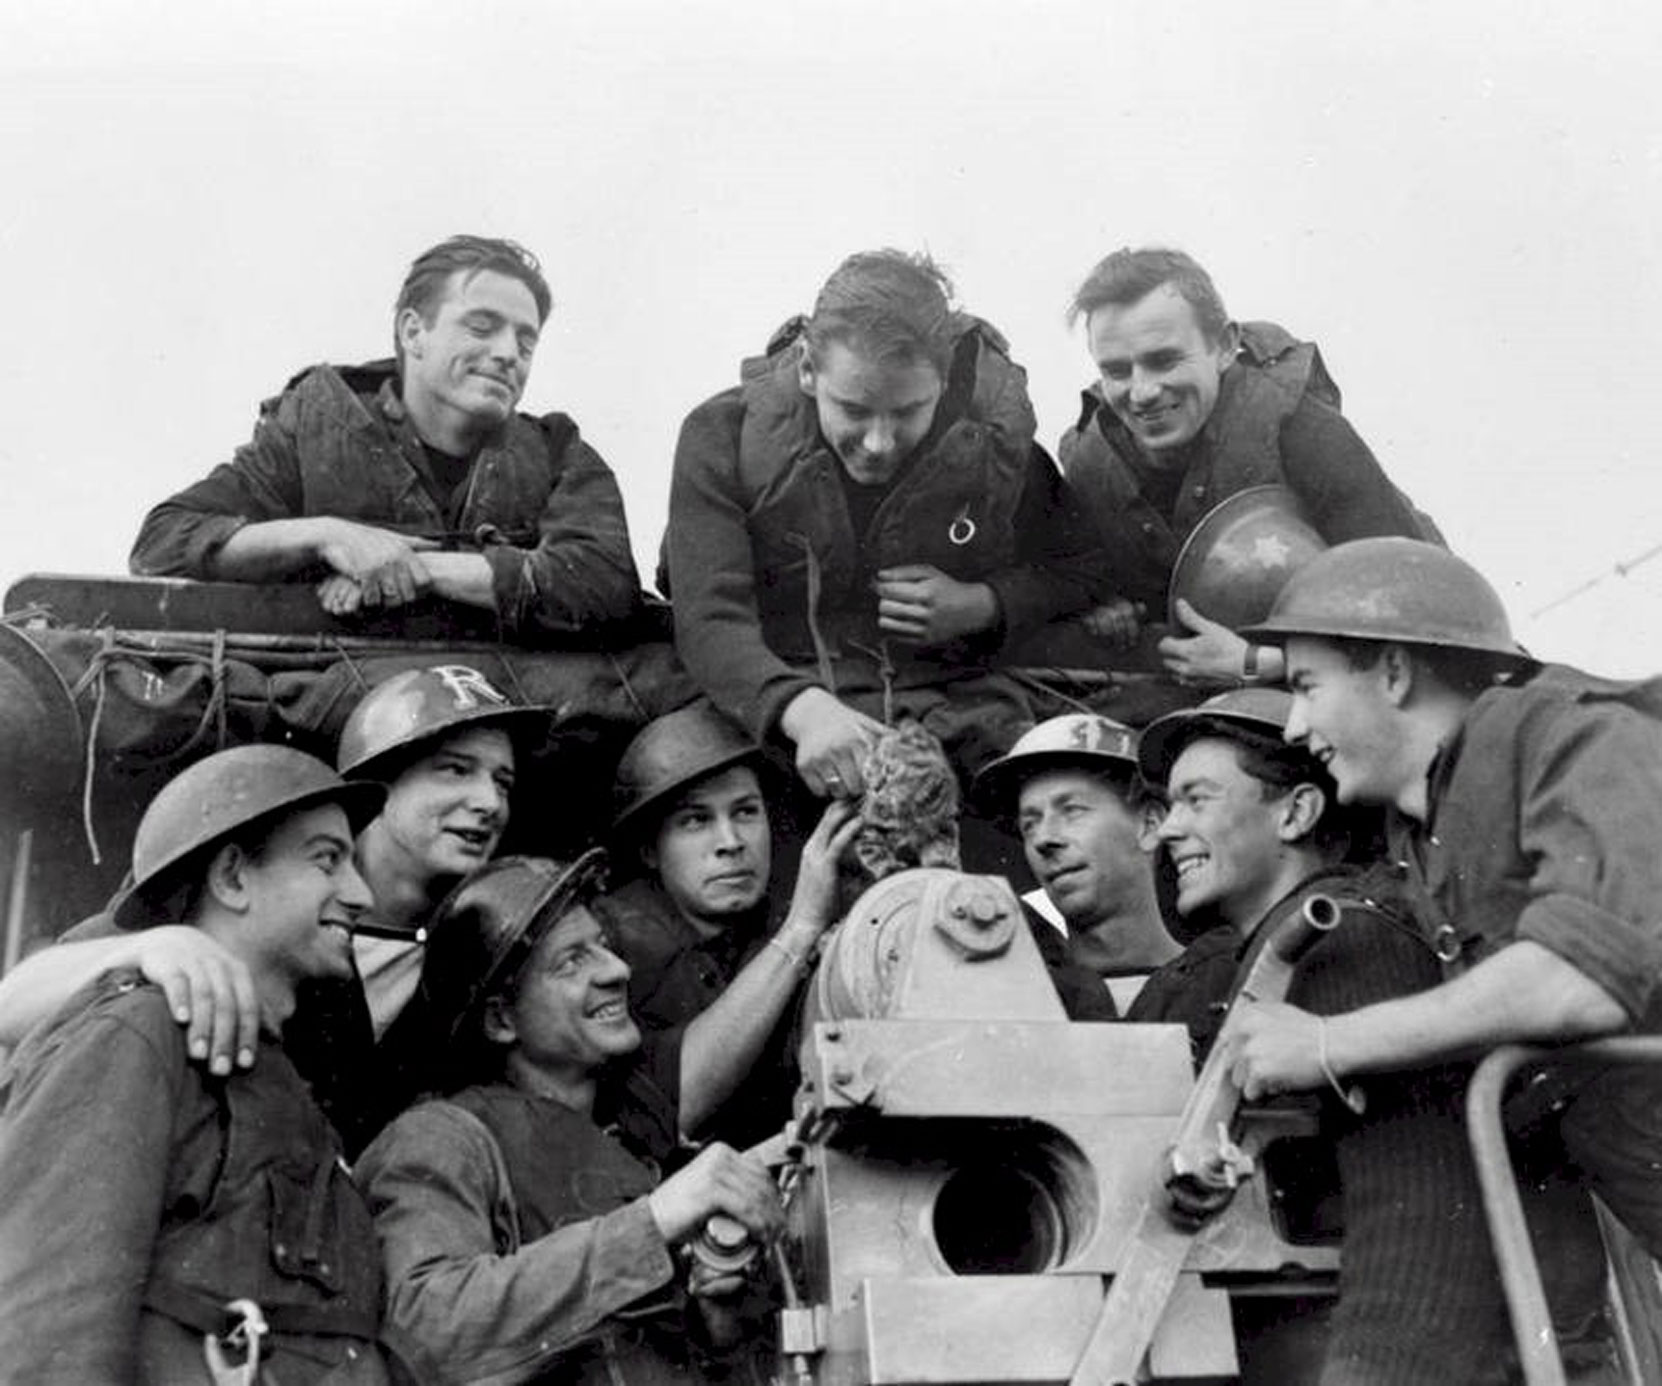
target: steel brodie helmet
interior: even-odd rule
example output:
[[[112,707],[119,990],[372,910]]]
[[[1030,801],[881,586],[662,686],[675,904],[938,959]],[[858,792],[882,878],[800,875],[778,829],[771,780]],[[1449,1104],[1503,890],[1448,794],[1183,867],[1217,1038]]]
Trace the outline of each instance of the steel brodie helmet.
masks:
[[[542,937],[574,906],[584,903],[605,886],[606,854],[596,847],[569,863],[537,857],[507,856],[488,863],[457,886],[441,904],[433,919],[420,986],[427,1009],[452,1044],[469,1039],[489,995],[517,975]]]
[[[1173,567],[1168,592],[1169,622],[1178,628],[1177,600],[1187,600],[1199,613],[1234,630],[1264,619],[1292,575],[1328,546],[1311,523],[1301,499],[1290,488],[1280,484],[1250,487],[1223,500],[1205,515],[1189,534]]]
[[[350,715],[341,733],[336,759],[340,773],[358,779],[388,779],[404,753],[420,743],[463,726],[496,725],[515,737],[547,730],[551,714],[545,709],[518,704],[494,686],[476,667],[460,664],[444,664],[399,672],[369,691]]]
[[[989,813],[1012,814],[1021,785],[1032,775],[1046,769],[1074,766],[1130,777],[1137,770],[1137,733],[1123,724],[1097,714],[1068,714],[1044,720],[1024,733],[1005,755],[985,766],[977,773],[973,786],[974,797]]]
[[[1265,621],[1242,632],[1249,639],[1283,643],[1292,635],[1405,643],[1469,651],[1521,662],[1531,658],[1514,641],[1505,609],[1491,585],[1469,564],[1439,546],[1421,541],[1395,537],[1362,539],[1335,546],[1318,555],[1289,580]]]
[[[143,814],[134,839],[131,880],[113,911],[115,922],[122,928],[139,928],[150,922],[153,908],[161,895],[180,886],[186,865],[233,834],[266,817],[327,803],[337,803],[345,810],[355,834],[378,812],[385,794],[381,785],[346,781],[323,762],[294,748],[277,745],[249,745],[218,752],[194,763],[163,786]]]
[[[1212,734],[1228,738],[1232,733],[1247,732],[1279,741],[1283,736],[1292,706],[1292,695],[1281,689],[1255,687],[1231,690],[1211,697],[1194,708],[1180,709],[1155,719],[1143,730],[1138,745],[1138,758],[1143,776],[1149,783],[1164,786],[1175,761],[1189,742]]]
[[[738,726],[707,702],[700,702],[656,718],[635,736],[623,753],[616,771],[613,790],[613,832],[640,827],[649,819],[648,810],[663,805],[672,793],[723,769],[742,763],[762,766],[762,749],[748,738]]]

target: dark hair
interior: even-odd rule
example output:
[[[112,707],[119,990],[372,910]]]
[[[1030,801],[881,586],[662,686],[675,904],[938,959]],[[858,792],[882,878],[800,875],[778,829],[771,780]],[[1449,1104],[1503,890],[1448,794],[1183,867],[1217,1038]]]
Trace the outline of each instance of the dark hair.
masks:
[[[1232,745],[1240,771],[1259,783],[1261,798],[1267,802],[1281,799],[1301,784],[1313,784],[1323,795],[1324,809],[1306,841],[1330,860],[1345,859],[1359,835],[1352,813],[1338,804],[1336,785],[1322,764],[1303,747],[1291,745],[1269,730],[1261,732],[1237,725],[1201,724],[1189,741],[1213,736]]]
[[[1198,326],[1209,345],[1219,342],[1230,321],[1222,301],[1208,273],[1186,253],[1172,249],[1151,247],[1135,249],[1121,248],[1096,264],[1074,295],[1066,316],[1070,326],[1103,306],[1125,307],[1135,304],[1160,287],[1168,286],[1192,306]]]
[[[457,234],[424,251],[410,266],[395,305],[395,324],[405,309],[413,309],[430,325],[452,276],[461,271],[470,278],[488,270],[517,280],[526,286],[537,304],[539,326],[545,321],[552,307],[551,293],[535,256],[512,240]],[[395,327],[395,353],[403,360]]]
[[[926,254],[884,249],[853,254],[838,267],[821,289],[804,331],[812,364],[818,365],[827,346],[837,341],[882,363],[929,363],[946,382],[959,318],[951,304],[953,286],[944,271]]]
[[[173,863],[139,890],[148,919],[147,926],[163,923],[189,923],[206,901],[208,893],[208,869],[221,851],[228,847],[236,847],[250,863],[263,863],[272,832],[294,810],[281,807],[241,825],[231,832],[199,847]]]

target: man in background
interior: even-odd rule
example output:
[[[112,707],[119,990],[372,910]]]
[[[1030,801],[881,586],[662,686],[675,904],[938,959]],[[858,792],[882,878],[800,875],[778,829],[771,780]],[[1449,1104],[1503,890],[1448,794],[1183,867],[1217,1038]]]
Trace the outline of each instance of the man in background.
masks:
[[[983,769],[975,785],[976,797],[989,815],[1014,824],[1029,868],[1051,910],[1064,924],[1074,960],[1103,979],[1122,1011],[1150,972],[1177,955],[1179,947],[1163,926],[1151,856],[1144,840],[1162,806],[1137,777],[1136,733],[1117,722],[1092,714],[1068,714],[1042,722],[1017,740],[1007,755]]]

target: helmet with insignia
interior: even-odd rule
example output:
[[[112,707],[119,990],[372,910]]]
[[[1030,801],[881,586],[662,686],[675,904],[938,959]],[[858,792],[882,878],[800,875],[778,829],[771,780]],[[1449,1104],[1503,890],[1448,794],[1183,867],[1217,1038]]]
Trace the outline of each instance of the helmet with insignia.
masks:
[[[1005,755],[991,762],[976,775],[972,793],[984,811],[1000,816],[1012,814],[1022,785],[1035,774],[1045,770],[1073,766],[1104,773],[1128,786],[1137,773],[1137,733],[1123,724],[1097,714],[1075,713],[1048,719],[1025,732]]]
[[[551,725],[549,709],[520,705],[499,689],[478,669],[464,664],[443,664],[401,671],[370,690],[351,713],[342,731],[335,761],[341,774],[357,779],[390,781],[411,754],[434,738],[462,727],[498,726],[516,739],[543,738]]]

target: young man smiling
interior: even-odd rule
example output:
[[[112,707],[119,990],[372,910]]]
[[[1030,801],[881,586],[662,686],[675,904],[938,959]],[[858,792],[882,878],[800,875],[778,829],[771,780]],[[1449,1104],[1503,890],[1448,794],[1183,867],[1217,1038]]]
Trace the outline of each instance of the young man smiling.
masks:
[[[435,1360],[437,1382],[558,1380],[584,1386],[629,1382],[692,1386],[713,1378],[758,1386],[772,1338],[728,1341],[732,1320],[719,1308],[744,1288],[742,1278],[692,1276],[685,1292],[672,1248],[687,1248],[715,1213],[735,1221],[760,1244],[778,1233],[782,1220],[779,1198],[762,1162],[715,1143],[665,1179],[660,1172],[679,1155],[675,1107],[632,1060],[641,1038],[627,1007],[628,966],[609,948],[589,905],[603,864],[597,851],[569,865],[533,858],[505,857],[476,874],[444,905],[422,985],[427,1008],[445,1018],[451,1082],[445,1099],[419,1104],[392,1123],[365,1153],[359,1171],[375,1213],[389,1284],[388,1317]]]
[[[1662,933],[1656,902],[1662,895],[1662,686],[1608,682],[1562,667],[1534,667],[1515,644],[1500,598],[1474,568],[1442,550],[1408,540],[1373,539],[1331,548],[1294,576],[1256,636],[1284,643],[1294,701],[1286,735],[1326,765],[1342,800],[1387,807],[1393,857],[1406,864],[1416,912],[1446,965],[1447,979],[1431,990],[1354,1009],[1326,1021],[1326,1061],[1340,1075],[1385,1073],[1471,1057],[1508,1041],[1559,1042],[1662,1028]],[[1565,1059],[1542,1065],[1531,1085],[1530,1145],[1554,1147],[1654,1255],[1662,1254],[1662,1084],[1653,1066],[1619,1067]],[[1264,1006],[1238,1036],[1233,1069],[1245,1093],[1317,1087],[1325,1080],[1311,1047],[1319,1022],[1292,1006]]]
[[[1223,694],[1149,724],[1138,753],[1145,777],[1165,785],[1170,803],[1157,837],[1177,866],[1177,911],[1187,919],[1205,912],[1222,921],[1149,979],[1127,1016],[1134,1022],[1183,1022],[1203,1063],[1258,951],[1317,894],[1339,906],[1339,925],[1308,952],[1294,975],[1290,996],[1311,1015],[1310,1058],[1320,1076],[1319,1137],[1270,1147],[1266,1161],[1290,1207],[1311,1206],[1323,1189],[1328,1146],[1342,1197],[1344,1234],[1338,1300],[1329,1320],[1289,1318],[1271,1300],[1235,1305],[1248,1380],[1379,1386],[1458,1386],[1509,1379],[1507,1318],[1462,1121],[1463,1068],[1445,1065],[1371,1080],[1363,1112],[1352,1110],[1327,1068],[1329,1016],[1387,997],[1432,991],[1440,978],[1436,957],[1412,920],[1395,905],[1401,889],[1382,869],[1346,865],[1352,826],[1319,762],[1283,740],[1293,700],[1280,690],[1248,689]],[[1560,1253],[1555,1287],[1566,1322],[1600,1354],[1597,1230],[1577,1189],[1556,1189],[1532,1201]]]
[[[742,384],[709,400],[687,417],[677,446],[659,586],[674,597],[677,652],[712,702],[760,742],[776,735],[792,747],[797,771],[812,793],[855,797],[862,789],[860,763],[882,725],[913,715],[942,740],[966,774],[1005,749],[1034,718],[1021,686],[986,667],[1011,640],[1092,602],[1099,561],[1052,462],[1033,442],[1034,419],[1022,372],[994,328],[951,307],[949,282],[927,257],[878,250],[849,257],[822,287],[811,318],[794,318],[770,341],[767,356],[745,363]]]
[[[395,358],[355,367],[312,366],[264,405],[253,437],[230,462],[149,512],[129,558],[134,573],[259,582],[314,578],[322,607],[333,614],[404,605],[424,593],[494,612],[506,632],[577,636],[635,611],[639,592],[620,493],[611,473],[564,413],[535,418],[515,412],[552,299],[535,258],[512,241],[457,235],[422,253],[411,267],[394,308]]]
[[[1282,482],[1300,496],[1321,536],[1332,544],[1368,535],[1421,535],[1427,527],[1338,410],[1338,393],[1315,348],[1273,324],[1232,322],[1207,272],[1182,251],[1148,248],[1117,250],[1094,267],[1074,296],[1069,318],[1085,322],[1087,345],[1100,379],[1084,391],[1081,417],[1060,443],[1061,464],[1108,554],[1115,598],[1097,620],[1130,635],[1136,630],[1135,608],[1163,612],[1173,566],[1189,533],[1210,509],[1247,487]],[[1182,678],[1229,682],[1246,673],[1279,678],[1279,652],[1266,648],[1249,663],[1246,641],[1184,605],[1187,628],[1163,639],[1159,650],[1169,670]]]
[[[378,787],[344,782],[322,763],[289,748],[261,746],[224,751],[198,762],[170,781],[147,809],[134,842],[132,886],[115,913],[123,929],[180,918],[245,965],[268,1047],[257,1070],[220,1078],[191,1063],[163,992],[133,971],[100,975],[22,1044],[0,1084],[0,1355],[12,1380],[68,1383],[261,1381],[375,1383],[389,1380],[378,1349],[381,1284],[369,1214],[347,1173],[336,1138],[277,1038],[306,981],[351,976],[351,932],[371,901],[352,860],[353,833],[382,797]],[[224,1340],[238,1326],[251,1332],[240,1347]]]
[[[507,824],[521,741],[540,741],[549,721],[547,711],[517,705],[470,665],[439,665],[399,672],[367,693],[347,719],[336,754],[339,770],[352,778],[386,785],[385,807],[356,840],[355,859],[374,896],[355,932],[352,977],[308,984],[286,1038],[290,1055],[318,1090],[319,1100],[354,1151],[424,1085],[431,1056],[431,1018],[411,1007],[434,909],[460,879],[492,858]],[[16,1036],[84,982],[111,966],[132,966],[163,987],[186,1029],[190,1053],[220,1075],[254,1063],[259,1014],[246,968],[199,930],[159,928],[124,937],[101,915],[73,929],[62,944],[34,954],[0,983],[0,1038]]]

